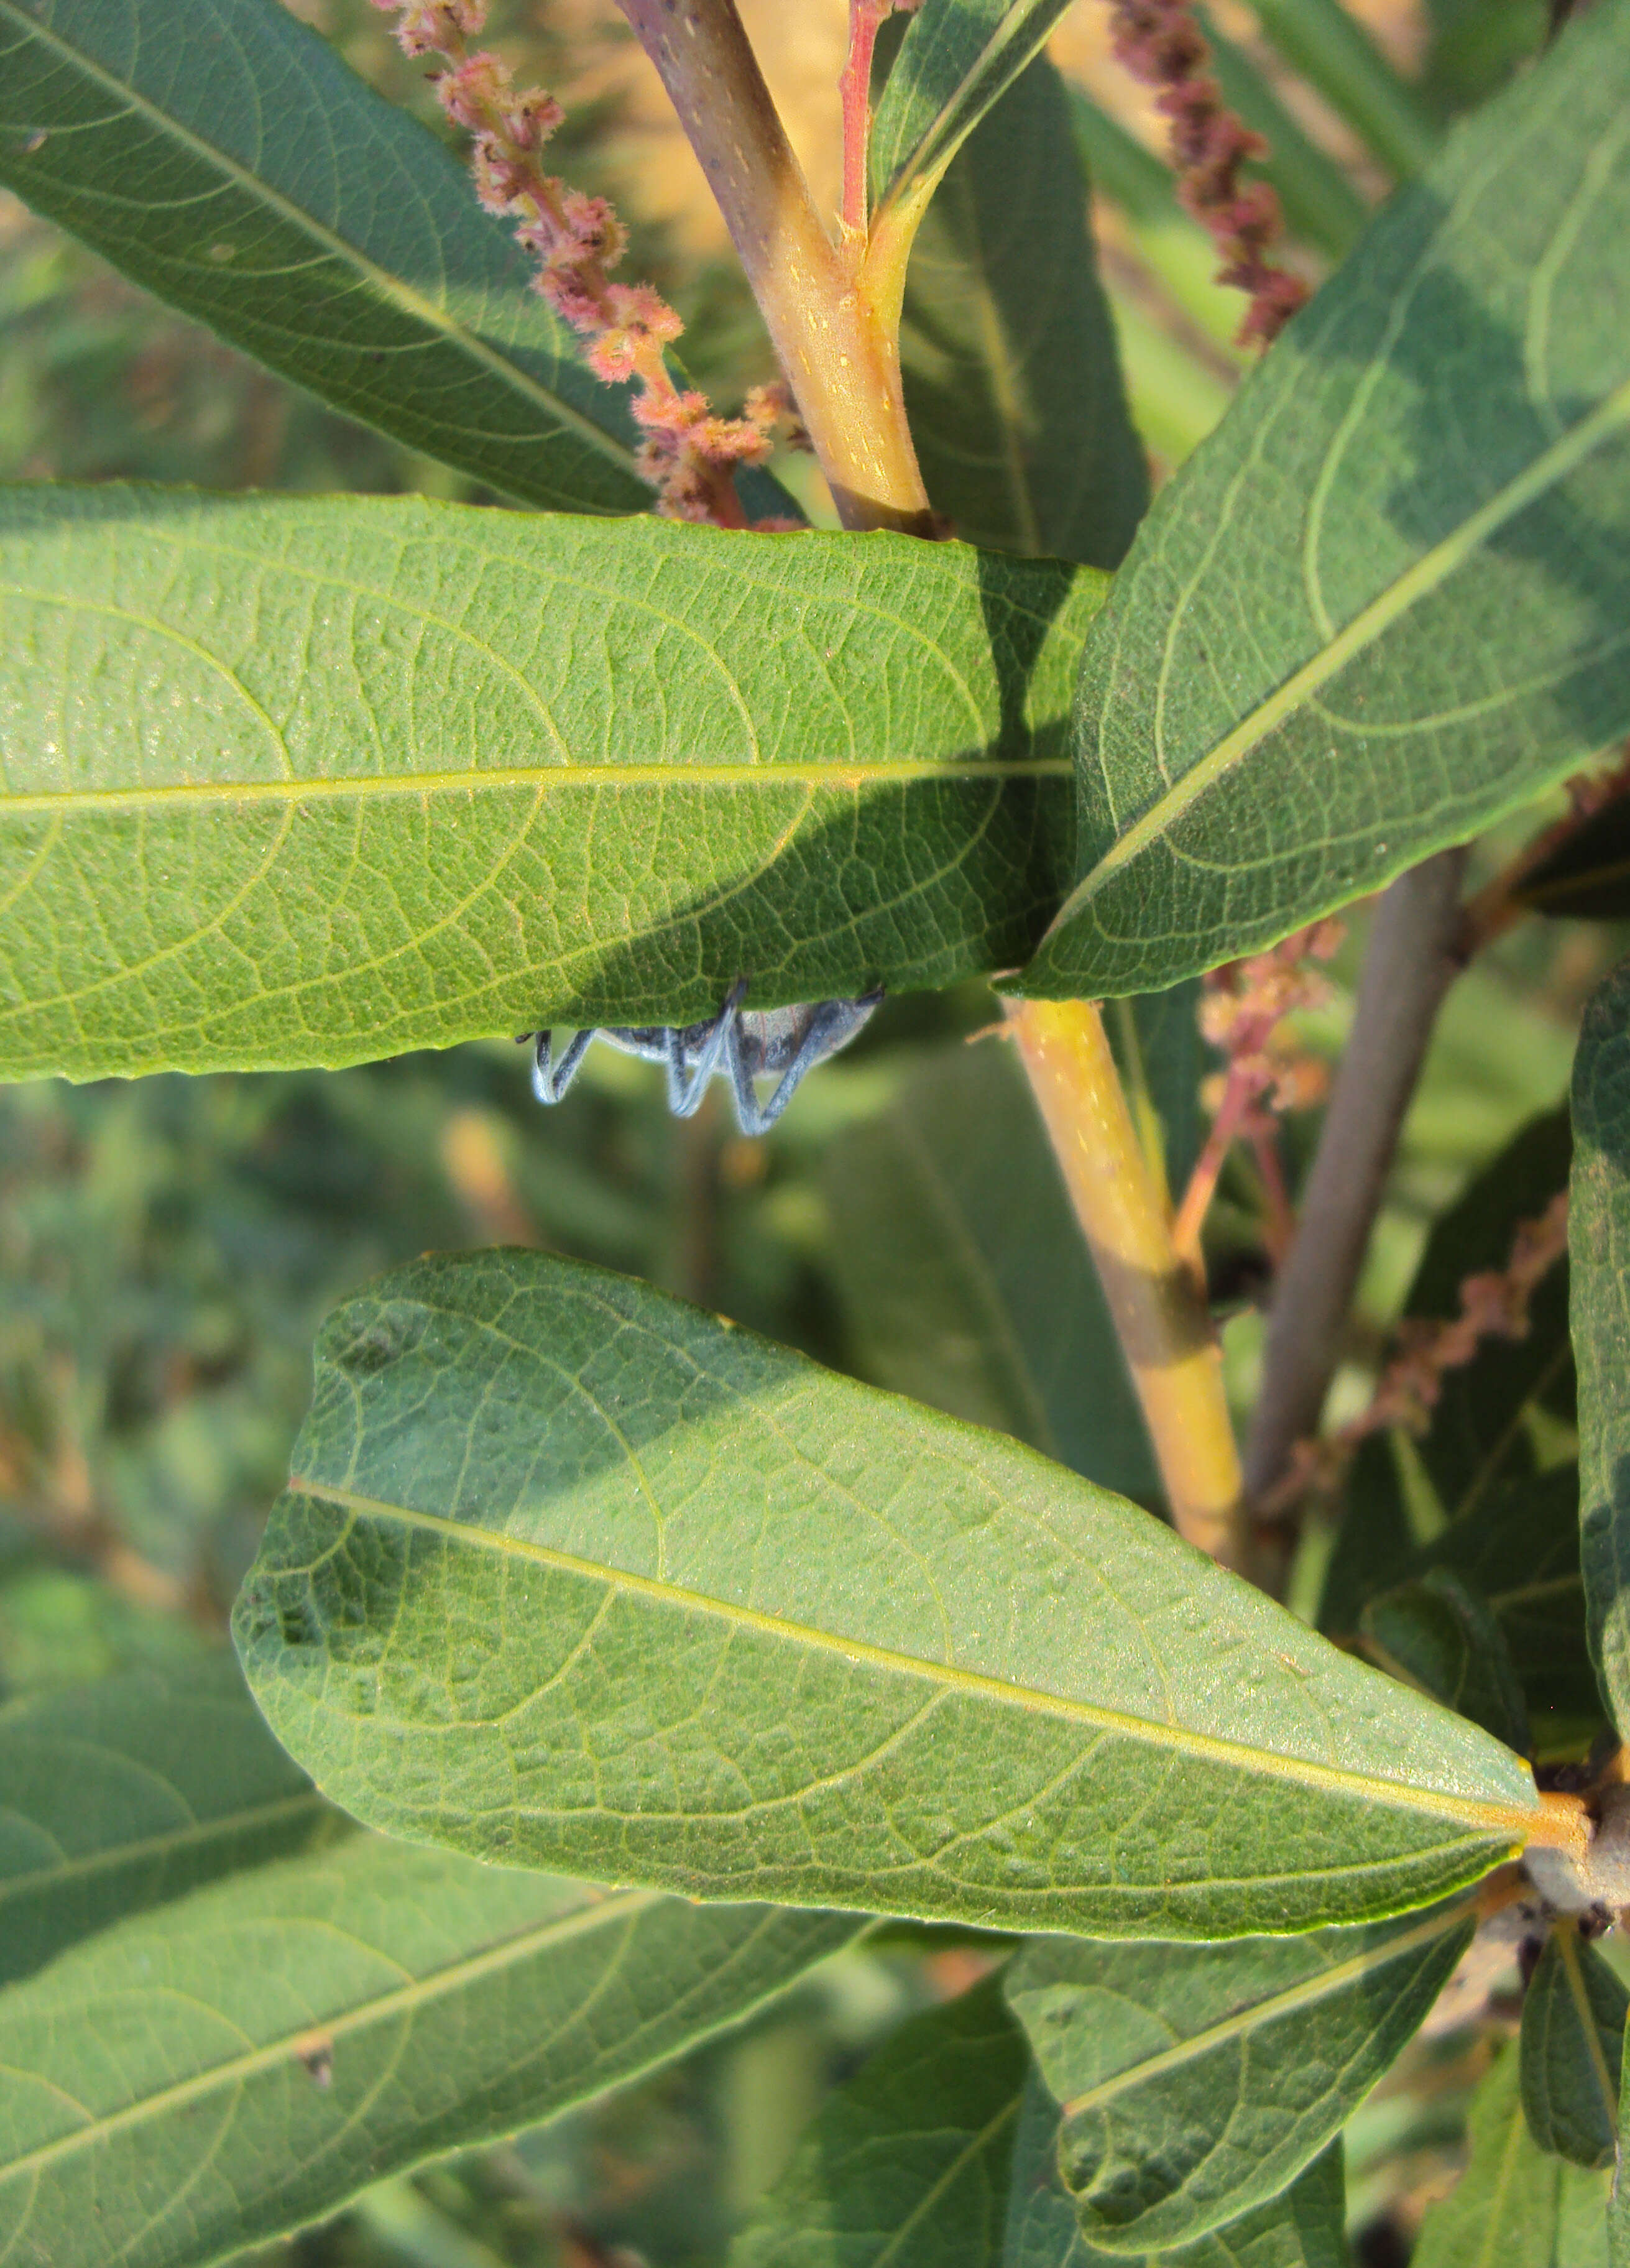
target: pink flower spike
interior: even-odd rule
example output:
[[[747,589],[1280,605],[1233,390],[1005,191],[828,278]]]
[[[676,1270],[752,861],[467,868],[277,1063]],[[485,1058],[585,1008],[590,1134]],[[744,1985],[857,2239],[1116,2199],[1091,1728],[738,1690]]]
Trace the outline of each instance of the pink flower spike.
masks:
[[[492,121],[515,99],[510,71],[496,55],[482,49],[440,77],[437,88],[438,101],[449,119],[473,133],[490,132]]]

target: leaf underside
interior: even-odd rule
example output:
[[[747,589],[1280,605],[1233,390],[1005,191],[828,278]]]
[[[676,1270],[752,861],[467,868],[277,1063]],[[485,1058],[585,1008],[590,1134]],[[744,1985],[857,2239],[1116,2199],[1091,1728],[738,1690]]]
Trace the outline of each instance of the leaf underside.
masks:
[[[1527,1767],[1479,1730],[1347,1658],[1136,1510],[1010,1442],[861,1387],[640,1285],[568,1262],[515,1252],[415,1264],[335,1313],[319,1343],[315,1403],[234,1623],[251,1683],[279,1735],[331,1797],[374,1826],[506,1862],[686,1890],[1115,1935],[1222,1936],[1369,1916],[1426,1902],[1484,1871],[1528,1832],[1535,1802]]]
[[[1622,1731],[1630,1722],[1630,962],[1614,970],[1587,1005],[1576,1057],[1572,1101],[1575,1147],[1569,1216],[1572,1337],[1578,1370],[1581,1557],[1592,1653],[1611,1716]]]

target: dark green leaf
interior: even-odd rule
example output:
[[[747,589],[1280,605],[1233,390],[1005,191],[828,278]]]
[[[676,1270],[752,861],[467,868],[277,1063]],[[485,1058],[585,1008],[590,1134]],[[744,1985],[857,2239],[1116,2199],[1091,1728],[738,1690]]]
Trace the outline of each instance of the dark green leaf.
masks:
[[[1002,550],[1050,555],[1112,569],[1123,556],[1149,499],[1148,469],[1121,392],[1113,328],[1097,276],[1083,178],[1062,85],[1052,63],[1039,56],[973,133],[950,167],[916,235],[907,275],[901,335],[903,374],[911,429],[930,498],[966,540]]]
[[[325,2213],[384,2174],[540,2120],[637,2074],[738,2018],[854,1935],[854,1924],[828,1915],[691,1905],[636,1891],[607,1891],[354,1837],[334,1851],[241,1874],[85,1942],[0,1999],[0,2251],[19,2268],[119,2262],[121,2268],[195,2268]]]
[[[1090,2242],[1124,2256],[1190,2242],[1273,2198],[1325,2149],[1425,2015],[1472,1936],[1472,1921],[1462,1910],[1447,1909],[1406,1923],[1211,1948],[1162,1945],[1107,1947],[1061,1937],[1035,1938],[1008,1972],[1008,1996],[1029,2035],[1043,2079],[1062,2106],[1059,2164]]]
[[[1088,2243],[1057,2170],[1058,2107],[1033,2070],[1027,2080],[1012,2172],[1004,2268],[1350,2268],[1343,2231],[1344,2187],[1341,2143],[1337,2140],[1281,2195],[1193,2244],[1135,2258]]]
[[[1516,895],[1518,902],[1537,912],[1553,917],[1618,920],[1630,917],[1630,798],[1619,797],[1606,805],[1526,876]]]
[[[731,2268],[1000,2268],[1018,2108],[1028,2060],[1024,2037],[1007,2009],[995,1977],[947,2004],[907,2021],[822,2109],[782,2176],[760,2204],[730,2251]]]
[[[831,1146],[822,1178],[833,1228],[828,1249],[860,1368],[877,1383],[1026,1442],[1107,1489],[1152,1502],[1159,1489],[1140,1412],[1091,1262],[1080,1235],[1032,1099],[1006,1047],[958,1043],[908,1080],[887,1111],[853,1128]]]
[[[524,515],[400,499],[227,500],[114,488],[11,490],[0,501],[0,741],[10,756],[0,821],[0,1067],[7,1076],[342,1063],[547,1022],[677,1023],[713,1012],[738,973],[751,972],[756,1004],[943,983],[1023,955],[1057,897],[1068,829],[1064,718],[1083,634],[1104,585],[1093,572],[888,536],[732,534],[669,523]]]
[[[81,1937],[222,1874],[330,1838],[345,1826],[271,1736],[246,1692],[236,1662],[225,1660],[170,1674],[144,1669],[84,1687],[31,1695],[0,1708],[0,1984],[22,1977]]]
[[[1604,2168],[1614,2162],[1625,2026],[1630,2009],[1630,1991],[1568,1918],[1554,1926],[1527,1991],[1520,2038],[1520,2092],[1531,2134],[1541,2148],[1587,2168]]]
[[[1607,2268],[1606,2228],[1607,2180],[1540,2151],[1529,2134],[1518,2093],[1518,2051],[1508,2047],[1478,2088],[1470,2119],[1471,2161],[1450,2196],[1428,2207],[1410,2268]]]
[[[1610,1713],[1621,1730],[1630,1726],[1630,1316],[1626,1304],[1630,1278],[1630,963],[1622,963],[1595,993],[1586,1010],[1576,1061],[1573,1096],[1575,1151],[1570,1199],[1571,1322],[1578,1375],[1581,1553],[1591,1648]]]
[[[1393,70],[1366,29],[1341,0],[1257,0],[1255,13],[1260,31],[1276,49],[1347,122],[1383,164],[1404,179],[1421,170],[1431,159],[1438,139],[1435,122],[1416,91]]]
[[[1164,491],[1144,525],[1089,646],[1079,711],[1083,879],[1020,986],[1051,997],[1147,990],[1266,945],[1529,800],[1630,726],[1630,328],[1602,319],[1630,286],[1630,0],[1608,0],[1566,32],[1543,63],[1457,132],[1421,186],[1394,202],[1246,384],[1215,437]]]
[[[1522,1510],[1533,1501],[1527,1484],[1543,1471],[1536,1428],[1568,1426],[1574,1417],[1574,1363],[1568,1327],[1568,1270],[1560,1262],[1539,1285],[1531,1305],[1528,1331],[1519,1340],[1489,1338],[1467,1366],[1446,1374],[1426,1438],[1372,1438],[1362,1445],[1348,1486],[1343,1525],[1327,1574],[1319,1624],[1331,1631],[1352,1632],[1366,1597],[1417,1572],[1418,1550],[1447,1528],[1457,1539],[1441,1563],[1471,1580],[1487,1596],[1529,1573],[1527,1558],[1494,1562],[1476,1544],[1498,1501],[1517,1508],[1497,1523],[1505,1540],[1527,1550]],[[1433,1229],[1404,1307],[1406,1321],[1451,1321],[1461,1313],[1461,1286],[1473,1274],[1508,1268],[1519,1226],[1540,1218],[1567,1184],[1572,1138],[1565,1109],[1535,1118],[1479,1173]],[[1549,1535],[1550,1483],[1533,1513],[1529,1525]]]
[[[1519,1753],[1531,1753],[1525,1704],[1494,1609],[1440,1564],[1368,1601],[1359,1621],[1366,1651],[1379,1665],[1479,1724]]]
[[[1528,1769],[1479,1730],[1340,1653],[1144,1514],[1015,1444],[859,1386],[643,1285],[544,1256],[515,1252],[418,1263],[337,1311],[319,1339],[314,1407],[234,1621],[253,1687],[276,1730],[327,1793],[376,1826],[493,1858],[727,1896],[762,1896],[996,1925],[1207,1938],[1356,1918],[1424,1903],[1481,1873],[1525,1837],[1537,1812]]]
[[[425,129],[374,93],[323,41],[273,0],[0,0],[0,180],[150,290],[339,409],[530,504],[599,513],[642,512],[651,492],[635,473],[625,390],[602,387],[580,363],[574,340],[531,287],[532,265],[504,227],[479,210],[468,174]]]
[[[1553,9],[1549,0],[1428,0],[1431,37],[1425,64],[1424,90],[1445,113],[1452,113],[1485,99],[1518,68],[1539,51],[1551,26]]]
[[[870,142],[869,161],[874,227],[902,226],[907,242],[948,166],[966,140],[1041,50],[1069,0],[923,0],[907,33],[877,111]]]

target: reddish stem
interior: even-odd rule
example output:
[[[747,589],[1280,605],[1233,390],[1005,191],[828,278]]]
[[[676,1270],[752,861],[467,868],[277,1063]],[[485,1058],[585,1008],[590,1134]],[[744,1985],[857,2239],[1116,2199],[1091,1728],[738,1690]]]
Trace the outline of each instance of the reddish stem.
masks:
[[[877,37],[884,15],[889,12],[892,0],[849,0],[849,39],[846,63],[839,82],[841,104],[843,158],[841,216],[845,232],[858,238],[864,235],[868,217],[868,173],[870,122],[870,76]]]

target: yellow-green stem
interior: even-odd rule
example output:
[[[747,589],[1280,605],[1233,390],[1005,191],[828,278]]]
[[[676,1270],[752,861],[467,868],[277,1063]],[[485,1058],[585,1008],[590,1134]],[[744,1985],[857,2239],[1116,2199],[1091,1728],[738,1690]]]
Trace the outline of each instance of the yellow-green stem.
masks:
[[[1241,1569],[1245,1557],[1239,1458],[1223,1394],[1219,1351],[1206,1309],[1173,1249],[1167,1218],[1137,1137],[1096,1004],[1028,1001],[1007,1005],[1010,1026],[1084,1236],[1091,1250],[1150,1434],[1174,1524],[1186,1539],[1226,1565]]]
[[[890,527],[925,535],[936,531],[905,415],[899,363],[897,320],[881,319],[860,287],[852,255],[835,246],[809,192],[732,0],[619,0],[625,14],[659,73],[705,173],[743,264],[843,523],[853,529]]]

